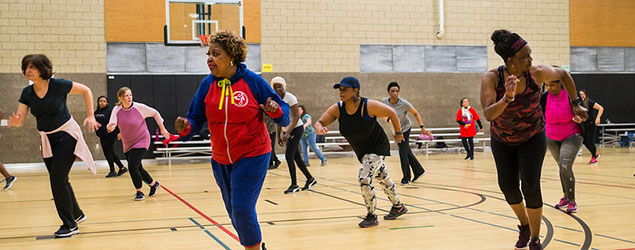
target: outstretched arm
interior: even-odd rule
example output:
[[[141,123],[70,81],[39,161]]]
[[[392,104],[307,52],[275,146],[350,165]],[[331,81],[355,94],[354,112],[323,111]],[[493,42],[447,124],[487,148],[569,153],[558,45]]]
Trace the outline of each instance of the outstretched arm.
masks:
[[[339,118],[339,109],[337,103],[331,106],[325,111],[317,122],[315,122],[314,127],[316,134],[321,135],[322,135],[328,132],[328,131],[327,127],[332,123]]]
[[[8,127],[20,127],[23,125],[26,118],[26,114],[28,113],[29,107],[22,103],[18,103],[18,107],[16,112],[11,114],[8,119]]]

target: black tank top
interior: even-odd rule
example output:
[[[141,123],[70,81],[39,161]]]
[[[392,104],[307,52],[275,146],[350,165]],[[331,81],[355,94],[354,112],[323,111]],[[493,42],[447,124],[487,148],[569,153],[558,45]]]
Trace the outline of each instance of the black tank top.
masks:
[[[339,126],[340,132],[347,140],[352,147],[357,156],[358,160],[361,162],[364,155],[372,153],[385,156],[390,156],[390,147],[389,142],[385,134],[383,129],[376,120],[376,117],[370,117],[367,110],[367,98],[362,97],[361,102],[354,114],[351,115],[347,114],[344,102],[338,103],[340,113],[339,120]]]

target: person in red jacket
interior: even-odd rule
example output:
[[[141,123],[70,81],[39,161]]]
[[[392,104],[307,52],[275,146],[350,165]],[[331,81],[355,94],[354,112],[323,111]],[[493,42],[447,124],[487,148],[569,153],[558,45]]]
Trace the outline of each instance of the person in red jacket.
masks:
[[[456,120],[460,127],[460,136],[462,140],[462,143],[467,153],[465,160],[474,160],[474,148],[473,137],[477,134],[477,130],[483,131],[483,127],[480,121],[480,118],[476,111],[469,105],[469,99],[465,97],[460,100],[461,107],[458,111],[456,115]],[[478,130],[475,125],[475,124],[478,124]]]
[[[289,106],[280,98],[263,78],[246,68],[245,62],[247,50],[246,42],[235,32],[223,30],[210,36],[207,64],[211,72],[201,83],[191,102],[186,117],[178,117],[175,123],[175,128],[179,133],[181,140],[188,140],[201,129],[202,125],[207,121],[211,137],[212,155],[211,161],[213,173],[232,223],[238,234],[241,245],[246,249],[265,249],[263,242],[261,247],[261,233],[255,208],[268,168],[271,149],[271,142],[264,120],[265,114],[280,126],[289,126]]]

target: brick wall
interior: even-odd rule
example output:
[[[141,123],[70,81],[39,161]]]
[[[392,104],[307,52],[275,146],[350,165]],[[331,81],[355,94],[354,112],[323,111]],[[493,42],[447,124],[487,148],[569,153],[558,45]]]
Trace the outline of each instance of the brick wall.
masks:
[[[495,29],[504,28],[518,33],[530,43],[535,63],[554,64],[558,65],[569,64],[569,0],[538,0],[534,1],[514,0],[445,0],[445,34],[441,40],[435,37],[438,30],[438,0],[414,1],[394,0],[342,1],[304,0],[262,0],[262,64],[273,64],[273,72],[359,72],[359,44],[418,44],[441,45],[488,45],[488,68],[501,64],[502,60],[495,54],[490,37]]]
[[[46,54],[53,62],[55,72],[83,73],[104,73],[106,60],[104,33],[104,0],[1,0],[0,5],[0,65],[0,73],[21,73],[20,62],[23,56],[27,54],[39,53]]]

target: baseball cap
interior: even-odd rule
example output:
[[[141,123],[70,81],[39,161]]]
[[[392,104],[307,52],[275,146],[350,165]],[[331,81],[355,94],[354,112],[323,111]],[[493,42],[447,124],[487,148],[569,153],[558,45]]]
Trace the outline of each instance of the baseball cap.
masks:
[[[334,84],[333,87],[334,89],[338,89],[340,86],[345,87],[350,87],[359,89],[360,87],[359,81],[355,78],[350,76],[344,78],[338,83]]]

